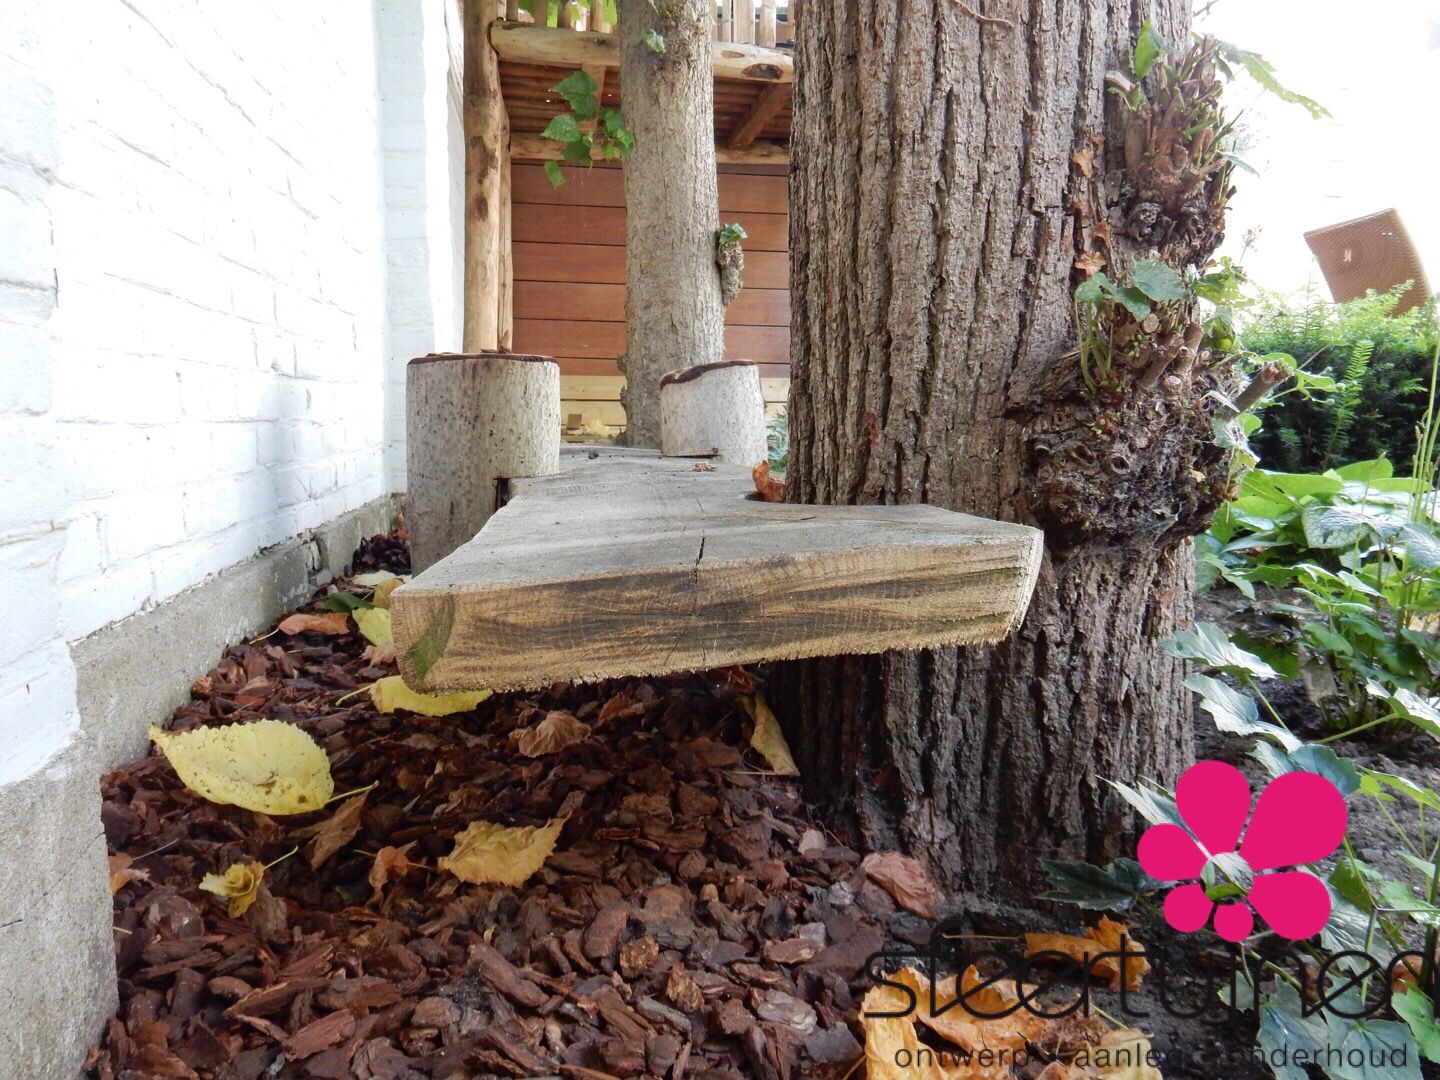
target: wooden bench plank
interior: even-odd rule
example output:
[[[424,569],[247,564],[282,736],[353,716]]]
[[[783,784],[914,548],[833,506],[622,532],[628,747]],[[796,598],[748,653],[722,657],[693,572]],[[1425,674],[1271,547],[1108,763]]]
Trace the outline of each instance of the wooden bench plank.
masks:
[[[720,463],[698,472],[690,460],[660,458],[644,451],[563,450],[561,474],[511,482],[512,497],[476,538],[393,594],[392,613],[405,681],[422,691],[534,688],[554,682],[677,672],[761,661],[998,641],[1018,626],[1038,574],[1042,543],[1039,531],[924,506],[825,507],[762,503],[754,499],[748,469]]]

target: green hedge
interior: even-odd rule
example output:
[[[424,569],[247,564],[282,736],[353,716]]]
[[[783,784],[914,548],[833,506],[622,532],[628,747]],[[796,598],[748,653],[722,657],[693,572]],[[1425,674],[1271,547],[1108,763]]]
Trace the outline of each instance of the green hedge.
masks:
[[[1305,369],[1341,380],[1340,391],[1307,400],[1299,394],[1284,394],[1262,412],[1262,428],[1251,437],[1251,443],[1266,468],[1292,472],[1318,471],[1352,461],[1386,456],[1404,466],[1410,462],[1415,447],[1415,426],[1424,413],[1432,362],[1440,339],[1436,328],[1434,299],[1398,317],[1392,314],[1406,287],[1340,304],[1313,298],[1301,308],[1275,302],[1258,308],[1240,338],[1246,348],[1262,355],[1274,352],[1288,353]]]

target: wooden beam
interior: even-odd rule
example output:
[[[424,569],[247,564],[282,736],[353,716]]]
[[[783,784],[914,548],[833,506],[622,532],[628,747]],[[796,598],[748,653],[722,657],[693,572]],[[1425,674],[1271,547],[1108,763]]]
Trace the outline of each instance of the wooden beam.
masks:
[[[777,83],[762,88],[750,112],[731,134],[726,143],[729,150],[742,151],[750,147],[769,123],[789,102],[791,95],[791,84]]]
[[[716,145],[717,164],[757,164],[787,166],[789,162],[789,151],[787,147],[776,143],[757,141],[741,149],[732,149],[728,146]],[[510,136],[510,155],[517,161],[534,161],[559,160],[561,144],[533,133],[517,133]],[[592,151],[592,157],[597,161],[603,160],[600,150],[596,146]]]
[[[425,691],[532,688],[562,681],[659,674],[773,660],[997,642],[1019,626],[1038,574],[1043,538],[1037,530],[920,505],[841,507],[758,502],[748,468],[720,463],[698,472],[691,463],[637,451],[582,448],[562,451],[559,476],[510,481],[511,499],[472,541],[392,594],[391,608],[402,673],[410,686]]]
[[[498,347],[501,335],[501,311],[509,299],[502,283],[502,212],[506,211],[503,188],[508,138],[508,118],[501,92],[498,57],[490,44],[487,29],[492,20],[495,0],[464,0],[463,121],[465,144],[465,185],[463,349],[470,353]]]
[[[582,32],[524,24],[497,21],[491,28],[490,38],[500,57],[504,60],[572,69],[594,64],[617,69],[620,65],[616,35],[586,31]],[[714,78],[742,79],[765,82],[793,82],[793,59],[787,51],[733,43],[713,42],[712,48]]]

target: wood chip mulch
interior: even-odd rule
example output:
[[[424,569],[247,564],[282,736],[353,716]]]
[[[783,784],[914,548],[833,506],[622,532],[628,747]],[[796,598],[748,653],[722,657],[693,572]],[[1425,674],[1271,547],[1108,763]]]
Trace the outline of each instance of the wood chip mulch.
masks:
[[[577,1080],[638,1077],[699,1080],[845,1076],[862,1054],[856,1018],[864,961],[888,940],[921,940],[930,928],[864,875],[858,853],[834,842],[804,817],[797,782],[761,775],[738,696],[749,677],[742,671],[575,686],[494,697],[473,711],[442,718],[379,714],[366,694],[335,700],[395,670],[364,661],[362,637],[302,633],[233,646],[169,723],[176,730],[268,717],[298,723],[329,752],[338,793],[371,785],[354,836],[316,866],[315,832],[344,802],[316,814],[276,818],[213,803],[187,792],[159,753],[105,777],[103,815],[112,861],[120,1008],[88,1064],[95,1077],[322,1078],[562,1077]],[[467,885],[434,865],[473,819],[532,826],[569,814],[555,854],[520,888]],[[197,889],[200,878],[242,860],[274,861],[296,846],[300,851],[268,870],[259,900],[240,919],[227,918],[224,901]],[[552,754],[527,759],[510,738],[558,709],[591,726],[591,736]],[[403,544],[393,540],[362,551],[358,565],[403,567]],[[412,868],[391,881],[375,866],[381,848],[401,848]]]

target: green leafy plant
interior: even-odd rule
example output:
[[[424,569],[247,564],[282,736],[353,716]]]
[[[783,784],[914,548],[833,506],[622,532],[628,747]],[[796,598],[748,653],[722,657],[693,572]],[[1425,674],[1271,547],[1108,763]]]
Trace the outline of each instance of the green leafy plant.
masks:
[[[785,473],[788,469],[788,460],[790,445],[787,413],[781,412],[767,424],[767,443],[769,464],[772,473]]]
[[[1117,350],[1139,351],[1144,342],[1142,335],[1127,330],[1136,325],[1148,336],[1177,330],[1184,322],[1184,302],[1188,295],[1180,274],[1158,260],[1146,259],[1137,262],[1124,282],[1116,282],[1102,272],[1096,272],[1075,289],[1073,310],[1079,341],[1079,363],[1085,383],[1092,392],[1100,387],[1112,387],[1117,367]]]
[[[1236,645],[1217,627],[1202,624],[1174,636],[1165,646],[1174,654],[1197,662],[1211,673],[1193,675],[1187,682],[1223,732],[1252,739],[1250,755],[1272,778],[1303,770],[1328,779],[1348,799],[1372,799],[1393,828],[1402,870],[1386,872],[1362,859],[1348,836],[1333,863],[1306,866],[1328,884],[1334,913],[1318,937],[1297,946],[1319,966],[1325,949],[1331,977],[1353,977],[1357,987],[1343,1012],[1360,1013],[1372,990],[1388,996],[1397,1019],[1347,1017],[1333,1008],[1316,1014],[1300,996],[1305,987],[1287,967],[1276,962],[1263,933],[1231,945],[1206,929],[1207,946],[1232,952],[1237,976],[1221,997],[1256,1018],[1256,1047],[1270,1059],[1276,1050],[1316,1050],[1372,1042],[1405,1051],[1406,1076],[1419,1077],[1418,1060],[1440,1061],[1440,1031],[1431,1000],[1418,988],[1429,984],[1440,922],[1440,837],[1426,820],[1440,811],[1440,793],[1392,773],[1358,767],[1323,743],[1305,742],[1290,730],[1256,684],[1277,673],[1267,660]],[[1117,859],[1104,868],[1083,862],[1041,860],[1051,887],[1041,898],[1094,910],[1126,911],[1138,907],[1159,911],[1160,892],[1170,886],[1149,877],[1134,859]],[[1171,791],[1154,784],[1111,784],[1147,823],[1186,826]],[[1382,943],[1397,954],[1412,951],[1428,959],[1399,971],[1398,992],[1368,976],[1367,969],[1337,955],[1352,950],[1372,955]],[[1224,858],[1207,864],[1206,893],[1219,897],[1246,891]],[[1408,802],[1419,825],[1403,826],[1391,808]],[[1361,1075],[1341,1068],[1325,1074],[1339,1080]],[[1276,1076],[1287,1080],[1293,1075],[1285,1065],[1275,1066]],[[1415,720],[1426,731],[1440,739],[1440,728]]]
[[[625,127],[623,117],[619,110],[601,106],[597,93],[599,84],[584,70],[576,70],[551,89],[567,101],[571,111],[558,114],[551,119],[542,133],[543,137],[562,143],[562,158],[565,163],[582,163],[589,168],[593,163],[593,149],[599,146],[604,160],[626,159],[634,148],[634,135]],[[549,160],[544,165],[547,176],[556,188],[565,182],[560,162]]]
[[[1394,312],[1408,288],[1404,287],[1337,305],[1308,292],[1297,305],[1275,300],[1265,301],[1249,312],[1239,338],[1244,348],[1255,353],[1284,352],[1296,357],[1305,370],[1345,388],[1341,396],[1286,395],[1273,401],[1263,413],[1264,426],[1254,439],[1255,450],[1266,467],[1294,472],[1328,468],[1341,462],[1389,456],[1396,461],[1407,461],[1415,448],[1415,431],[1426,411],[1426,391],[1432,358],[1440,342],[1433,300],[1396,316]],[[1369,342],[1363,369],[1353,365],[1358,349]]]

